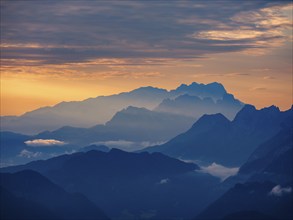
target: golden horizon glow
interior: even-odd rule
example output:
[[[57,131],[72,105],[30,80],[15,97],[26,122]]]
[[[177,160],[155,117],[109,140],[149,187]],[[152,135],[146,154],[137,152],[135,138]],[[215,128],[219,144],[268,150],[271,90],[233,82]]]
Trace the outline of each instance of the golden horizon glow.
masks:
[[[101,23],[101,34],[108,34],[104,38],[96,32],[91,32],[96,27],[84,24],[78,26],[83,29],[76,33],[75,27],[67,24],[68,20],[61,19],[79,14],[79,8],[84,8],[83,16],[98,14],[103,12],[98,7],[82,6],[78,0],[69,9],[67,4],[53,6],[48,9],[28,1],[28,6],[20,16],[30,16],[30,4],[46,13],[52,13],[63,22],[43,23],[36,17],[33,23],[26,22],[19,24],[20,20],[11,20],[4,21],[0,31],[5,34],[11,25],[20,28],[19,34],[26,31],[33,34],[41,32],[53,34],[47,39],[47,35],[42,35],[38,38],[30,38],[29,34],[25,35],[25,39],[19,39],[13,35],[16,29],[4,36],[1,45],[1,116],[10,115],[20,115],[44,106],[51,106],[63,101],[79,101],[92,97],[116,94],[129,91],[144,86],[152,86],[167,89],[174,89],[183,83],[188,84],[193,82],[204,83],[218,82],[223,84],[227,91],[244,103],[252,104],[259,108],[275,105],[282,110],[288,110],[293,102],[292,87],[292,2],[278,6],[267,6],[235,13],[231,13],[227,20],[210,17],[204,17],[199,10],[197,14],[175,16],[169,26],[176,25],[180,28],[186,28],[186,33],[179,35],[169,33],[170,37],[163,32],[162,37],[166,37],[156,41],[152,37],[161,34],[157,28],[150,38],[146,30],[130,29],[129,34],[126,30],[116,39],[114,34],[120,34],[109,27]],[[65,43],[59,37],[55,41],[50,39],[60,35],[65,28],[67,36],[72,34],[73,43]],[[16,4],[12,4],[11,8],[3,8],[7,14],[13,12],[17,15]],[[118,13],[113,8],[118,6],[105,7],[105,13]],[[139,22],[143,18],[136,14],[135,22]],[[82,38],[89,37],[90,43]],[[7,0],[4,5],[10,6]],[[163,28],[167,21],[163,20]],[[206,28],[200,29],[203,24]],[[80,32],[84,34],[79,36]],[[133,40],[139,37],[137,41]]]

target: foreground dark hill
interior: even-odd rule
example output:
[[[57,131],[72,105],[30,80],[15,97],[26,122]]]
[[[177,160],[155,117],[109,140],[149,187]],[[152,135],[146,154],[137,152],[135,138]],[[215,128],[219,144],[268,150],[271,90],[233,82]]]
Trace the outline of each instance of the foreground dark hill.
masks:
[[[259,110],[256,110],[252,105],[246,105],[236,116],[232,122],[227,119],[221,114],[209,115],[205,115],[198,120],[187,132],[179,135],[163,145],[146,148],[145,151],[152,152],[161,152],[167,155],[178,158],[198,160],[204,163],[209,163],[216,162],[216,163],[228,166],[239,166],[243,164],[257,147],[257,146],[275,135],[281,130],[283,122],[287,120],[290,115],[292,115],[292,108],[287,111],[281,112],[277,107],[273,106]]]
[[[92,151],[61,156],[44,161],[38,161],[32,162],[26,165],[4,168],[1,172],[14,172],[26,169],[31,169],[39,172],[68,191],[73,192],[79,192],[85,195],[94,202],[112,218],[135,219],[143,219],[147,216],[151,219],[180,219],[191,218],[197,214],[206,206],[223,192],[223,189],[217,187],[219,183],[218,179],[202,173],[198,172],[199,167],[194,164],[186,163],[159,153],[128,153],[117,149],[113,149],[108,153],[96,151]]]
[[[93,203],[84,196],[79,194],[70,194],[37,172],[29,170],[25,170],[13,174],[5,173],[0,173],[1,183],[0,187],[1,191],[1,219],[79,219],[108,219],[104,213]]]
[[[104,141],[116,141],[120,140],[136,142],[159,142],[166,141],[182,132],[183,132],[189,129],[195,120],[194,118],[190,117],[167,113],[153,111],[143,108],[139,108],[131,106],[116,113],[111,120],[104,125],[99,125],[89,128],[84,128],[64,127],[54,131],[41,133],[33,138],[52,139],[61,140],[72,144],[87,145],[95,142]]]
[[[55,130],[64,126],[81,127],[90,127],[99,124],[103,124],[110,120],[114,115],[117,112],[129,106],[136,106],[134,107],[153,109],[159,105],[164,99],[174,99],[178,96],[186,94],[202,100],[206,98],[213,100],[213,102],[221,102],[221,100],[227,100],[223,97],[228,94],[222,84],[217,83],[203,84],[193,83],[189,85],[183,84],[176,89],[169,91],[162,89],[151,87],[142,87],[131,91],[109,96],[102,96],[94,98],[90,98],[82,101],[62,102],[52,107],[44,107],[24,114],[18,117],[16,116],[7,116],[1,117],[1,130],[27,134],[36,134],[48,130]],[[235,105],[221,103],[223,104],[219,112],[232,114],[232,118],[240,108],[235,109]],[[182,115],[186,115],[184,109],[180,112],[176,111]],[[193,117],[201,116],[202,115],[196,114]],[[237,105],[238,101],[236,99],[234,104]],[[203,108],[207,108],[209,106],[203,106]]]

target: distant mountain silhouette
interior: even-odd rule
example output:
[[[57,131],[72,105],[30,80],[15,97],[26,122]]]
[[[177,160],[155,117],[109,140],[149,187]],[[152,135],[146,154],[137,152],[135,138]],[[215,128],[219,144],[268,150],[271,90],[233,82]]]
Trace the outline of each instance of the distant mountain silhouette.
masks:
[[[112,218],[119,218],[128,219],[131,217],[135,219],[144,219],[146,215],[155,219],[188,218],[193,217],[212,201],[218,197],[224,190],[218,187],[219,180],[209,175],[198,172],[199,167],[191,163],[186,163],[159,153],[128,153],[117,149],[113,149],[107,153],[99,151],[89,151],[85,153],[77,153],[70,155],[64,155],[44,161],[38,161],[32,162],[26,165],[3,168],[0,172],[14,172],[27,169],[35,170],[70,192],[79,192],[85,195],[94,202]]]
[[[179,96],[174,99],[166,99],[155,108],[156,111],[164,112],[168,112],[172,113],[181,114],[198,118],[205,114],[210,114],[221,113],[231,120],[233,120],[236,114],[243,106],[241,102],[235,99],[233,95],[229,94],[223,94],[222,98],[215,101],[210,97],[206,97],[202,99],[197,96],[187,95],[189,94],[184,94]]]
[[[166,141],[182,132],[183,132],[189,129],[195,120],[195,118],[167,113],[156,112],[143,108],[139,108],[130,106],[116,113],[111,120],[104,125],[97,125],[90,128],[86,128],[64,127],[54,131],[41,133],[34,138],[50,139],[51,138],[61,140],[73,144],[85,145],[101,141],[116,141],[121,140],[139,142],[145,141],[150,142],[159,142]]]
[[[162,89],[151,87],[142,87],[129,92],[126,92],[115,95],[105,96],[101,96],[94,98],[90,98],[82,101],[62,102],[52,107],[43,107],[19,116],[5,116],[1,117],[1,130],[27,134],[34,134],[49,130],[51,131],[65,126],[78,127],[90,127],[99,124],[103,124],[110,120],[114,115],[117,112],[129,106],[136,106],[134,107],[153,109],[157,106],[164,100],[168,98],[172,99],[185,94],[199,97],[200,99],[211,98],[215,102],[220,103],[222,99],[226,100],[227,93],[223,85],[218,83],[202,84],[193,83],[188,85],[183,84],[176,89],[169,91]],[[219,111],[225,114],[230,111],[234,114],[237,109],[237,99],[234,104],[236,104],[229,107],[225,103],[225,107],[229,108]],[[200,114],[195,114],[191,116],[197,116]],[[182,114],[186,112],[183,110]]]
[[[98,142],[117,141],[119,148],[119,140],[125,143],[129,142],[134,150],[140,149],[153,143],[164,142],[184,131],[188,130],[195,120],[194,118],[166,113],[152,111],[144,108],[131,107],[131,106],[116,113],[111,120],[104,125],[99,125],[89,128],[80,128],[67,126],[51,132],[47,131],[34,136],[25,135],[9,132],[0,132],[1,138],[1,156],[1,167],[9,165],[14,165],[26,163],[38,159],[47,159],[55,155],[55,156],[66,153],[79,150],[80,146],[85,146],[94,144],[101,145],[107,143],[100,143]],[[37,139],[52,139],[66,142],[65,146],[31,147],[27,146],[24,142],[30,140],[34,140]]]
[[[80,194],[70,194],[65,191],[37,172],[29,170],[25,170],[13,174],[3,173],[0,174],[1,178],[1,219],[108,219],[103,212],[84,196]]]
[[[168,97],[168,92],[167,90],[150,87],[143,87],[129,92],[108,96],[99,96],[95,98],[91,98],[81,101],[62,102],[52,107],[43,107],[30,112],[28,112],[18,117],[12,116],[7,116],[1,117],[1,129],[4,130],[27,134],[35,134],[41,132],[41,131],[57,129],[64,126],[89,127],[98,124],[102,124],[109,120],[116,112],[131,105],[139,107],[145,107],[152,108],[161,102],[164,98]]]
[[[196,219],[203,220],[232,219],[231,217],[235,217],[234,219],[243,219],[244,215],[248,219],[271,219],[288,220],[292,219],[293,215],[292,210],[293,200],[292,193],[287,193],[280,196],[271,194],[272,190],[277,184],[270,182],[257,183],[259,182],[251,182],[249,183],[241,184],[237,184],[217,200],[205,209],[202,213],[198,215]],[[292,184],[289,186],[292,187]]]
[[[219,83],[215,82],[204,85],[206,84],[203,84],[194,82],[189,85],[183,84],[174,90],[172,90],[169,92],[173,95],[171,96],[176,96],[180,95],[187,94],[194,96],[196,96],[202,99],[204,98],[208,98],[208,97],[213,99],[216,100],[220,99],[227,93],[223,85]]]
[[[242,165],[259,145],[273,136],[280,132],[282,123],[292,114],[292,109],[282,112],[278,108],[273,106],[259,110],[256,110],[252,105],[246,105],[236,116],[232,123],[221,114],[209,115],[205,115],[194,124],[191,129],[184,133],[179,135],[163,145],[155,146],[144,149],[149,152],[161,152],[167,155],[178,158],[199,160],[205,163],[209,163],[216,162],[216,163],[228,166],[237,166]]]

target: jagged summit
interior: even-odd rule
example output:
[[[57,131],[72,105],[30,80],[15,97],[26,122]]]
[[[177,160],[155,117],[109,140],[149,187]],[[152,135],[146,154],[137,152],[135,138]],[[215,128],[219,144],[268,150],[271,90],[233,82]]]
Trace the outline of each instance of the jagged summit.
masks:
[[[146,148],[146,151],[153,152],[161,152],[167,155],[180,158],[198,160],[208,162],[210,163],[215,162],[219,164],[230,166],[238,166],[244,163],[252,152],[262,143],[279,132],[284,122],[292,122],[289,117],[292,115],[290,111],[281,112],[277,107],[273,106],[264,109],[258,110],[252,105],[245,105],[242,110],[238,113],[233,121],[230,121],[221,114],[204,115],[186,132],[179,135],[162,145]]]
[[[280,112],[280,111],[279,107],[275,106],[276,105],[270,105],[272,106],[266,107],[262,109],[261,110],[269,112]]]
[[[174,90],[169,91],[174,95],[178,95],[186,93],[190,95],[194,95],[200,97],[200,98],[211,97],[216,100],[221,99],[223,95],[227,93],[223,85],[219,83],[215,82],[209,84],[205,84],[193,82],[189,85],[185,84],[182,84]]]

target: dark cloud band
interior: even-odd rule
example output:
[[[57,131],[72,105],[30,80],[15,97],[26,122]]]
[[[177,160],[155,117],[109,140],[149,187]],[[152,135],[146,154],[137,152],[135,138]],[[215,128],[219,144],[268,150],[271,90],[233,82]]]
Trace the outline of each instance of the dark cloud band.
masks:
[[[274,7],[289,4],[285,1],[258,1],[195,1],[187,2],[175,1],[170,3],[153,1],[44,1],[2,1],[1,6],[2,21],[1,26],[1,58],[7,60],[16,60],[21,59],[38,60],[40,64],[56,64],[80,62],[101,58],[175,58],[179,59],[198,58],[214,53],[241,51],[248,49],[269,47],[270,43],[264,44],[258,42],[274,42],[285,37],[279,32],[272,30],[289,24],[284,21],[270,25],[264,18],[273,15],[260,10],[270,7]],[[252,13],[258,13],[259,20],[243,19],[248,16],[257,15]],[[275,12],[274,16],[282,16]]]

